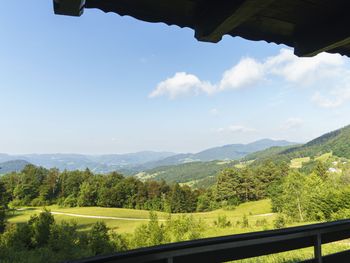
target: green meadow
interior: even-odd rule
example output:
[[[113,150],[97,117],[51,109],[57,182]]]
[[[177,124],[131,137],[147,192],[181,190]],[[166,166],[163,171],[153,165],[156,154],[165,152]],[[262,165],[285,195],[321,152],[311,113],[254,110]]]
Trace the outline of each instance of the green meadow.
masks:
[[[139,226],[146,223],[149,217],[149,211],[132,209],[116,208],[88,207],[62,208],[56,205],[43,207],[24,207],[10,213],[9,223],[23,223],[28,221],[32,215],[38,214],[45,209],[51,210],[57,222],[68,221],[75,221],[81,230],[88,230],[96,221],[103,221],[110,229],[119,233],[131,233]],[[187,215],[192,215],[194,218],[199,219],[205,224],[209,226],[204,234],[207,237],[234,234],[258,230],[262,230],[265,228],[272,228],[272,223],[275,217],[271,212],[271,204],[270,200],[261,200],[242,204],[231,210],[220,209],[209,212],[186,214]],[[231,227],[220,228],[214,227],[214,223],[219,217],[225,216],[227,220],[231,222]],[[159,220],[165,220],[170,216],[177,217],[185,214],[170,214],[162,212],[156,212]],[[237,226],[237,222],[241,222],[245,214],[248,219],[249,226],[244,228]],[[256,227],[256,221],[266,219],[266,226]],[[114,219],[98,218],[87,218],[82,216],[105,217],[114,217]],[[66,214],[54,214],[57,212]]]
[[[138,226],[148,223],[149,211],[142,210],[115,208],[88,207],[64,208],[55,205],[44,207],[25,207],[15,211],[10,215],[9,222],[13,224],[18,224],[26,222],[34,215],[45,209],[49,209],[54,215],[56,222],[69,221],[75,221],[78,225],[80,231],[85,231],[90,229],[92,225],[98,221],[104,222],[111,230],[121,234],[132,234]],[[226,209],[220,209],[209,212],[186,214],[191,215],[195,218],[201,220],[206,227],[202,235],[204,237],[211,237],[274,229],[274,225],[277,215],[272,212],[270,199],[244,203],[230,210]],[[260,263],[267,262],[271,263],[290,262],[296,262],[300,260],[313,258],[313,247],[304,249],[281,253],[262,257],[236,261],[240,263]],[[333,243],[324,245],[322,247],[324,255],[342,251],[350,248],[350,243],[347,241]],[[185,214],[169,214],[162,212],[156,212],[160,223],[165,220],[170,216],[175,218]],[[215,223],[219,217],[225,218],[226,222],[230,222],[229,226],[225,227],[220,227]],[[113,219],[99,218],[87,218],[81,216],[106,217],[113,217]],[[243,227],[242,224],[245,216],[249,224]],[[286,226],[295,226],[295,224],[289,224]],[[57,212],[66,214],[54,214]]]

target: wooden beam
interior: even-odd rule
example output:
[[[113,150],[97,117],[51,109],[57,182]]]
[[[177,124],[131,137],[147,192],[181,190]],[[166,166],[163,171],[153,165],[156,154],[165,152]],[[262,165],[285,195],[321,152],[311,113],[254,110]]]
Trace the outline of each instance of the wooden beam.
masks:
[[[312,24],[312,26],[308,26],[307,29],[302,29],[296,32],[294,51],[295,55],[303,57],[311,57],[317,55],[318,53],[330,51],[350,43],[350,19],[346,16],[339,16],[342,18],[334,20],[335,19],[325,19],[322,23]]]
[[[200,16],[200,20],[196,29],[195,37],[200,41],[212,42],[217,43],[222,39],[222,36],[230,32],[247,20],[269,5],[276,0],[249,0],[233,1],[231,0],[226,3],[214,1],[212,5]]]
[[[55,14],[60,15],[76,16],[80,16],[82,15],[84,10],[85,0],[54,0],[53,2],[54,6],[54,10]]]

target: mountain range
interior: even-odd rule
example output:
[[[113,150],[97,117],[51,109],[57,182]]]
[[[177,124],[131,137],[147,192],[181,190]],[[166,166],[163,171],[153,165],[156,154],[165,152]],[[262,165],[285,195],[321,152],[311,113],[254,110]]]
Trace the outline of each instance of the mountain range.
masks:
[[[279,140],[264,139],[248,144],[231,144],[212,148],[196,153],[184,153],[178,154],[170,152],[161,152],[147,151],[134,153],[124,154],[94,155],[72,154],[34,154],[16,155],[0,154],[0,166],[5,162],[14,161],[18,161],[20,166],[21,162],[25,161],[29,163],[47,168],[57,168],[61,170],[83,170],[87,168],[96,173],[107,173],[113,171],[118,171],[128,175],[162,166],[176,165],[194,162],[207,162],[215,160],[237,160],[251,153],[267,149],[274,146],[288,146],[296,144],[287,141]],[[0,174],[4,172],[0,170]]]
[[[275,161],[281,161],[290,162],[292,159],[302,157],[318,157],[325,154],[330,153],[338,157],[350,159],[350,125],[345,127],[323,135],[304,144],[297,144],[291,145],[287,143],[280,143],[280,146],[273,146],[260,151],[253,152],[246,155],[238,161],[227,161],[195,162],[182,164],[163,166],[143,171],[135,175],[142,180],[152,179],[159,180],[163,179],[169,182],[185,183],[191,186],[200,187],[207,187],[214,184],[216,180],[216,175],[225,168],[234,166],[239,167],[246,164],[257,165],[267,159],[271,159]],[[175,155],[166,159],[174,159]],[[260,142],[256,146],[265,144]],[[213,152],[218,148],[213,148]],[[249,145],[245,147],[249,149]]]

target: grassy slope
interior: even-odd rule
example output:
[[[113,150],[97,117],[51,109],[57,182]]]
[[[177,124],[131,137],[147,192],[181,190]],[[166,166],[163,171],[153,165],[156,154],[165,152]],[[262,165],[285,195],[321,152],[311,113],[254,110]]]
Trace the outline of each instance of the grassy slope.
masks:
[[[151,179],[159,180],[163,179],[170,183],[175,182],[180,183],[184,183],[195,182],[193,186],[195,186],[198,184],[203,187],[207,186],[213,183],[213,180],[209,180],[207,184],[201,185],[201,182],[210,178],[214,178],[222,170],[228,167],[231,167],[239,162],[236,161],[229,161],[225,162],[221,161],[212,161],[210,162],[193,162],[184,164],[167,166],[159,167],[136,175],[139,179],[144,180]]]
[[[192,214],[195,218],[203,220],[203,222],[209,226],[212,226],[214,221],[220,215],[226,215],[228,220],[234,223],[242,219],[243,215],[246,214],[253,225],[255,225],[255,221],[263,217],[254,215],[265,214],[271,213],[271,205],[269,200],[260,200],[262,201],[251,202],[243,204],[233,210],[225,210],[221,209],[214,211],[202,213],[194,213]],[[144,219],[149,217],[149,211],[128,209],[91,207],[67,208],[60,208],[57,206],[49,206],[48,209],[54,212],[61,212],[75,214],[99,216],[106,216],[126,218],[135,218]],[[54,215],[55,219],[59,222],[63,220],[70,221],[76,221],[82,230],[87,230],[95,221],[103,221],[112,229],[120,233],[132,233],[137,226],[145,223],[145,221],[129,221],[105,219],[99,219],[72,217],[65,215]],[[9,223],[22,223],[27,221],[31,215],[38,214],[42,208],[29,208],[22,211],[16,211],[9,219]],[[214,231],[211,227],[209,227],[204,235],[207,236],[214,236],[251,231],[251,229],[232,228],[219,229]],[[165,213],[158,213],[159,219],[164,219],[169,215]],[[271,223],[274,216],[268,215],[266,217]],[[172,214],[173,217],[179,216],[179,214]]]

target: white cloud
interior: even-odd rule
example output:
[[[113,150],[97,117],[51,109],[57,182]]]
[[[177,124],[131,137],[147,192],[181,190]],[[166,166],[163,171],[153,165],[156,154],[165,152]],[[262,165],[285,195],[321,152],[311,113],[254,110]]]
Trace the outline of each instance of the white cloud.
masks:
[[[236,90],[257,85],[265,80],[278,77],[287,84],[292,84],[296,86],[309,86],[318,90],[326,87],[331,90],[330,94],[331,98],[326,97],[320,93],[315,93],[312,99],[313,102],[322,107],[337,107],[343,104],[345,101],[350,100],[350,87],[344,88],[350,81],[350,69],[345,68],[346,60],[342,56],[335,54],[322,53],[312,58],[300,58],[294,55],[291,49],[281,49],[279,53],[260,62],[252,58],[242,58],[236,65],[224,72],[220,81],[214,84],[208,81],[204,81],[195,75],[182,72],[177,73],[172,77],[165,80],[159,83],[149,96],[151,98],[166,96],[172,99],[185,95],[212,94],[229,90]],[[344,91],[347,96],[343,97]]]
[[[213,88],[210,83],[202,82],[199,78],[194,75],[183,72],[178,72],[173,77],[169,78],[164,81],[159,83],[156,88],[148,97],[152,98],[161,96],[166,95],[173,99],[179,96],[194,94],[199,94],[197,93],[204,92],[209,94],[213,92]]]
[[[334,74],[334,69],[339,68],[344,65],[345,61],[341,56],[336,54],[322,53],[314,57],[309,58],[301,58],[294,55],[291,50],[287,49],[281,49],[278,55],[267,59],[264,65],[267,72],[271,74],[277,75],[285,79],[286,81],[301,84],[309,84],[327,76]]]
[[[295,117],[293,117],[288,119],[281,125],[281,129],[286,130],[296,129],[301,127],[304,123],[303,119]]]
[[[251,58],[246,58],[241,60],[238,64],[225,72],[224,73],[219,85],[215,88],[219,91],[227,90],[232,89],[238,89],[246,87],[251,86],[262,80],[264,76],[264,72],[263,65]]]

